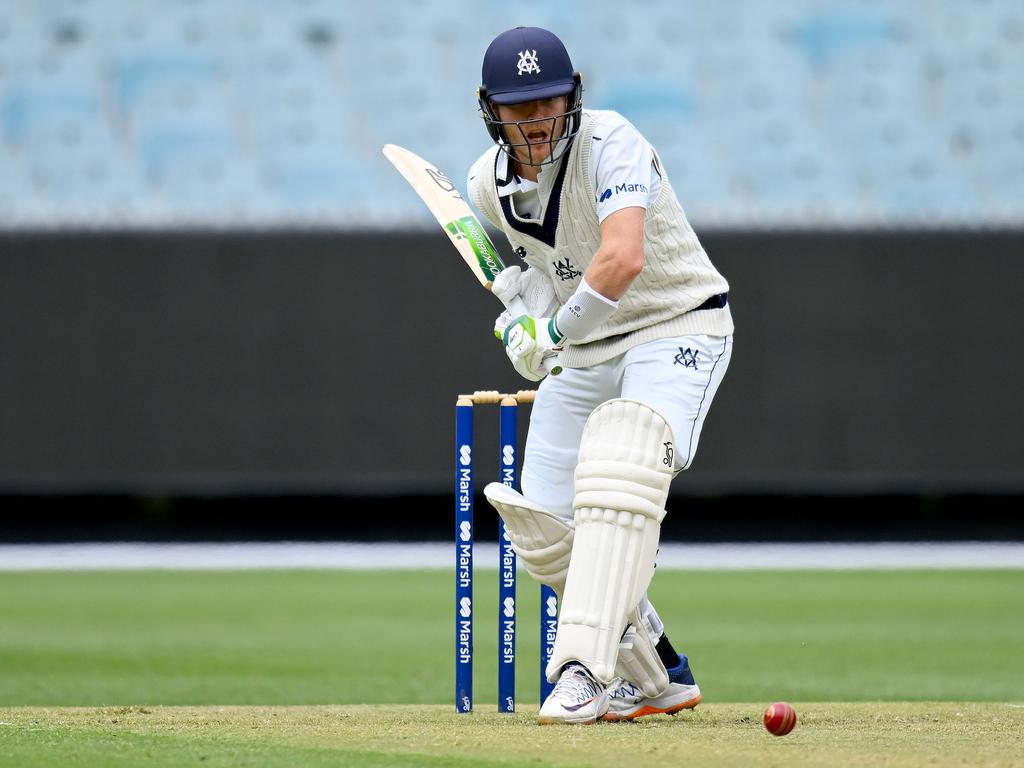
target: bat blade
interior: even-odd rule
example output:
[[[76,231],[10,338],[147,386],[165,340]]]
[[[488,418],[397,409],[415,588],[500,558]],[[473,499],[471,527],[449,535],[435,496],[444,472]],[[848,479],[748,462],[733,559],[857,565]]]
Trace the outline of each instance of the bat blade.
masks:
[[[505,267],[495,247],[481,224],[450,178],[438,168],[409,150],[394,144],[385,144],[382,152],[403,176],[441,225],[469,268],[487,290],[491,289],[494,279]],[[506,303],[506,308],[515,316],[530,314],[519,296]],[[553,375],[560,374],[562,367],[553,353],[543,360],[544,368]]]
[[[383,153],[402,175],[433,214],[480,283],[489,290],[495,277],[506,267],[485,230],[450,178],[435,166],[407,149],[391,144],[383,146]]]

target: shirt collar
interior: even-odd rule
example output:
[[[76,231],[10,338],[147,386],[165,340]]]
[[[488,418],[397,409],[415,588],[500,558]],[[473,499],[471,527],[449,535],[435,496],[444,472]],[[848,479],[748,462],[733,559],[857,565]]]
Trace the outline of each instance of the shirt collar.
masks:
[[[498,197],[504,197],[519,192],[537,187],[536,183],[521,177],[513,171],[511,159],[506,152],[500,150],[496,168],[496,178]]]

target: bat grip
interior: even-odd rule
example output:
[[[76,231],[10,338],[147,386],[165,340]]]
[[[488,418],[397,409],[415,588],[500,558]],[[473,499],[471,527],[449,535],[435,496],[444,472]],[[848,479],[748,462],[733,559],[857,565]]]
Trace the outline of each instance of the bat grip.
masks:
[[[506,307],[515,320],[516,317],[530,314],[524,302],[519,296],[514,296],[506,305]],[[550,353],[543,358],[542,364],[549,375],[559,375],[563,370],[560,364],[556,353]]]
[[[557,353],[550,353],[542,359],[542,364],[550,375],[559,375],[563,369],[558,360]]]

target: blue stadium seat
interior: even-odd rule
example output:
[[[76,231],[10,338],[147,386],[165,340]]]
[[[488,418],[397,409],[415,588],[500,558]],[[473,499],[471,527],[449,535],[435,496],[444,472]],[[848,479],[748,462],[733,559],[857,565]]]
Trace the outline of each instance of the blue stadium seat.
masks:
[[[1024,68],[1024,8],[1018,0],[926,3],[822,5],[814,0],[736,0],[728,5],[683,7],[669,0],[643,0],[625,15],[611,2],[522,0],[514,15],[497,0],[479,3],[470,17],[456,0],[404,0],[358,7],[326,0],[172,0],[144,7],[129,0],[56,0],[46,3],[0,2],[0,227],[91,218],[97,223],[175,224],[205,218],[225,224],[322,222],[338,226],[428,224],[432,219],[379,153],[386,141],[406,145],[438,164],[462,186],[469,164],[490,145],[475,108],[480,58],[491,37],[523,19],[554,29],[565,38],[584,77],[587,106],[620,110],[642,130],[657,148],[695,224],[814,226],[823,223],[1024,223],[1024,100],[1018,79]]]

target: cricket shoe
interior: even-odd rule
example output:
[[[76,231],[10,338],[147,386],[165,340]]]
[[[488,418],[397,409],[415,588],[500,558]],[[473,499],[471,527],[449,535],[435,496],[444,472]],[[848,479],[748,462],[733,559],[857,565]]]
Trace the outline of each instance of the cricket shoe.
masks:
[[[574,663],[565,666],[559,679],[551,693],[542,704],[539,713],[539,724],[566,723],[564,724],[587,724],[596,722],[609,708],[609,696],[607,688],[593,677],[587,668],[579,664]]]
[[[680,664],[667,670],[670,682],[668,687],[660,696],[648,697],[633,684],[620,678],[614,681],[609,688],[609,706],[607,712],[600,718],[604,721],[615,721],[630,720],[640,717],[655,714],[673,714],[685,709],[692,709],[700,703],[702,696],[689,668],[687,656],[680,655]]]

